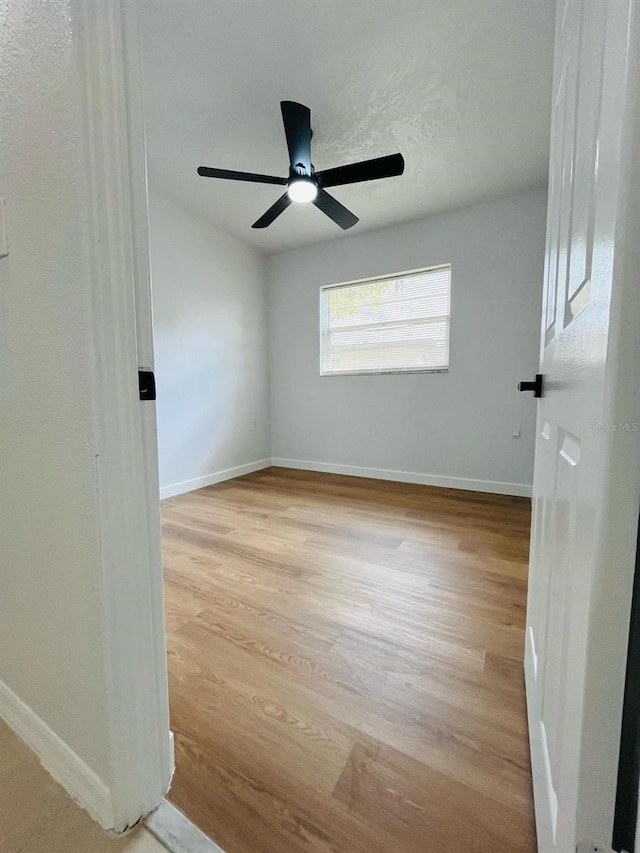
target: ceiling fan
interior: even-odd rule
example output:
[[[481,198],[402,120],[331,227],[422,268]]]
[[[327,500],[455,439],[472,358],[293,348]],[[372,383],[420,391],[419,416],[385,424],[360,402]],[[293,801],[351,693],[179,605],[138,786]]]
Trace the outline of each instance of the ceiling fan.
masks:
[[[286,186],[288,190],[251,227],[256,228],[266,228],[293,202],[304,203],[311,202],[343,229],[348,229],[359,221],[357,217],[327,192],[325,188],[402,175],[404,168],[404,159],[400,153],[316,172],[311,162],[311,141],[310,108],[292,101],[281,101],[281,109],[290,160],[289,178],[200,166],[196,172],[201,176]]]

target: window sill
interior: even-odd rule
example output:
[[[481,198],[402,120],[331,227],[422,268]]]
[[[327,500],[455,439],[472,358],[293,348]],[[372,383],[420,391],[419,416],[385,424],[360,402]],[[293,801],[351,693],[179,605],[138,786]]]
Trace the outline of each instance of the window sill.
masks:
[[[376,370],[366,371],[362,370],[348,371],[322,372],[318,375],[322,378],[346,376],[403,375],[437,373],[449,373],[449,367],[442,368],[421,369],[403,370],[405,369],[392,370]]]

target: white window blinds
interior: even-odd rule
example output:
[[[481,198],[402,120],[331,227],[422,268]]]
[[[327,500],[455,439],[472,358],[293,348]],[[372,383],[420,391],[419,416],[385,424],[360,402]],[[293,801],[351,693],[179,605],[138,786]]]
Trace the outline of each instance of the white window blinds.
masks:
[[[434,268],[321,288],[320,295],[320,371],[322,375],[398,372],[442,371],[447,369],[449,358],[450,287],[451,267],[447,265]]]

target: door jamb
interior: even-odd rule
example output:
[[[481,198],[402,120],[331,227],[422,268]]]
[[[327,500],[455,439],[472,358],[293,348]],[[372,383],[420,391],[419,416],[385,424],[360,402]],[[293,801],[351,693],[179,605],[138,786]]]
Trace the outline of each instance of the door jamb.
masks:
[[[136,328],[136,295],[149,290],[149,279],[140,281],[145,253],[148,261],[148,237],[140,225],[140,175],[146,187],[143,136],[132,127],[131,98],[140,87],[138,47],[137,0],[118,0],[106,3],[71,0],[71,14],[76,40],[80,87],[84,191],[92,207],[83,233],[89,248],[88,286],[91,293],[90,331],[95,355],[91,364],[94,418],[97,441],[95,457],[101,542],[103,614],[103,636],[108,693],[110,780],[114,829],[121,833],[158,805],[169,786],[174,765],[170,744],[162,575],[158,513],[157,464],[156,447],[149,448],[149,433],[144,426],[144,410],[138,396],[139,338]]]

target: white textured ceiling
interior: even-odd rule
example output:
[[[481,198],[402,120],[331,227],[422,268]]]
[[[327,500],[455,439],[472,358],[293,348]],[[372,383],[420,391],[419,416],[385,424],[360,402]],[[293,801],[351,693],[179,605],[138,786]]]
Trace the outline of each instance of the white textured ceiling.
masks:
[[[312,205],[293,205],[267,230],[253,230],[250,225],[281,195],[281,187],[200,178],[195,169],[202,165],[287,176],[288,159],[278,102],[295,99],[311,107],[313,132],[312,159],[317,170],[400,151],[407,161],[403,177],[330,190],[361,219],[349,234],[438,213],[543,184],[547,174],[553,34],[554,0],[142,0],[143,61],[150,186],[161,194],[267,253],[338,236],[343,232]]]

